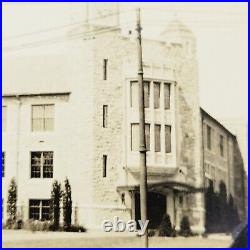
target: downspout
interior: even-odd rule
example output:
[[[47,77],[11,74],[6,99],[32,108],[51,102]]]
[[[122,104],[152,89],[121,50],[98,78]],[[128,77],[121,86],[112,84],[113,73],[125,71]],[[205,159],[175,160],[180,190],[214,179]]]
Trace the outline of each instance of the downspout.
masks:
[[[204,136],[204,119],[201,111],[201,124],[202,146],[202,158],[201,162],[202,166],[202,171],[203,185],[204,194],[203,192],[204,209],[204,227],[206,232],[206,192],[205,175],[205,153]]]
[[[16,176],[17,194],[17,205],[20,202],[18,198],[19,197],[18,193],[20,189],[19,184],[19,158],[20,140],[20,122],[21,118],[20,113],[22,103],[19,95],[16,95],[17,103],[18,103],[17,116],[17,121],[16,138]],[[19,208],[19,205],[18,206]]]

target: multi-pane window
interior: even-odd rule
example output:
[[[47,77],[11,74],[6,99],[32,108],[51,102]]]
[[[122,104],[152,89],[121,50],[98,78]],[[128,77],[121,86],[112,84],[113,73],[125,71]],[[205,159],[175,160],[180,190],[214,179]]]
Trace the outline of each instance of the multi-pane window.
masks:
[[[108,106],[107,105],[103,105],[103,128],[107,128],[108,126]]]
[[[103,176],[104,178],[107,177],[107,155],[103,155]]]
[[[131,124],[131,150],[134,151],[139,151],[139,124],[137,123],[133,123],[135,124]],[[150,148],[150,124],[145,124],[145,136],[146,148],[149,152]]]
[[[165,125],[165,153],[171,153],[171,126],[169,125]]]
[[[2,106],[2,131],[6,131],[7,125],[7,107],[6,106]]]
[[[160,86],[161,86],[159,82],[154,82],[154,108],[156,109],[160,108]]]
[[[161,150],[161,125],[155,125],[155,132],[154,130],[155,134],[155,152],[160,152]]]
[[[138,107],[139,101],[139,86],[137,81],[132,81],[130,84],[130,101],[131,107]],[[146,81],[144,81],[144,106],[145,108],[149,108],[150,104],[150,82]]]
[[[212,134],[211,136],[212,133],[211,128],[208,124],[207,126],[207,148],[211,150],[212,138],[211,139]]]
[[[33,199],[29,200],[29,219],[40,220],[45,221],[50,219],[50,200],[42,200]]]
[[[220,154],[223,158],[224,154],[224,137],[221,135],[220,134],[219,140],[220,140],[219,144],[220,150]]]
[[[164,105],[165,109],[170,109],[170,84],[166,83],[164,85]]]
[[[2,177],[4,177],[5,173],[5,152],[2,152]]]
[[[53,178],[53,152],[31,152],[31,178]]]
[[[32,131],[52,131],[54,128],[54,105],[52,104],[46,105],[48,104],[44,105],[32,105]]]

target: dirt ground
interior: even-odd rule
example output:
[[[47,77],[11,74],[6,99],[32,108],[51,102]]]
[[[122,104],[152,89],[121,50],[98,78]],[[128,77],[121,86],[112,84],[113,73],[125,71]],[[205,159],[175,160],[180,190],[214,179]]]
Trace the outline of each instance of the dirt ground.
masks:
[[[33,233],[28,231],[20,231],[2,230],[2,247],[7,248],[80,248],[91,247],[108,248],[120,248],[143,247],[142,239],[133,234],[121,233],[67,233],[62,232],[58,233],[44,232],[37,232]],[[175,238],[155,237],[149,238],[149,247],[156,248],[154,247],[163,248],[183,248],[181,247],[190,248],[225,248],[230,246],[231,242],[231,237],[222,235],[212,235],[207,238],[195,237],[186,238],[180,237]]]

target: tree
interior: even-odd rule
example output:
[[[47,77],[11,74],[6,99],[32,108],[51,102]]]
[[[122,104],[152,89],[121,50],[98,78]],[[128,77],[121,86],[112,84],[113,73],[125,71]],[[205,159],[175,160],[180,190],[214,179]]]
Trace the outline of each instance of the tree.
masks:
[[[69,180],[66,178],[64,182],[63,202],[63,208],[64,226],[65,230],[66,230],[70,229],[71,225],[72,207],[71,189],[71,187],[69,183]]]
[[[213,231],[214,223],[215,225],[217,217],[216,204],[216,195],[214,191],[213,181],[209,181],[209,186],[206,191],[205,196],[205,202],[206,214],[206,218],[205,223],[206,231],[209,232]]]
[[[190,226],[189,218],[186,216],[184,216],[181,221],[180,226],[180,235],[186,237],[191,236],[192,234],[192,232]]]
[[[7,207],[7,211],[8,217],[7,222],[8,226],[13,226],[16,220],[17,216],[17,185],[14,177],[13,179],[12,177],[8,191]]]
[[[240,221],[237,208],[234,203],[234,200],[232,195],[230,193],[228,204],[228,217],[229,229],[232,230],[240,223]]]
[[[50,216],[52,223],[52,228],[53,230],[57,230],[59,229],[60,217],[60,205],[62,194],[61,187],[60,183],[56,180],[55,180],[52,186],[51,196],[50,205]]]
[[[227,196],[227,192],[225,183],[222,181],[220,181],[219,186],[218,203],[219,208],[218,211],[218,218],[217,223],[219,228],[217,229],[222,232],[228,231],[228,211]]]
[[[173,233],[173,230],[170,218],[171,217],[167,214],[166,213],[163,217],[162,221],[159,227],[159,236],[166,236],[171,237]]]

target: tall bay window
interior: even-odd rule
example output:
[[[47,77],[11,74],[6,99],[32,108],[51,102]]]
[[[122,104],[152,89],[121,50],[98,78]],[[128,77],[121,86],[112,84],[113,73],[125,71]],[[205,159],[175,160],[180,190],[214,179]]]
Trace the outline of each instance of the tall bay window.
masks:
[[[171,126],[167,125],[165,125],[165,153],[171,153]]]
[[[134,81],[130,82],[130,106],[135,108],[138,107],[139,101],[139,85],[137,81]],[[150,82],[146,81],[144,81],[144,106],[145,108],[149,108],[150,104]]]
[[[154,130],[155,134],[155,152],[160,152],[161,150],[161,125],[155,125],[155,132]]]
[[[160,107],[160,86],[161,86],[160,82],[154,82],[154,107],[155,109],[159,109]]]
[[[139,125],[138,123],[135,123],[131,124],[131,150],[134,151],[139,151],[139,144],[140,146],[139,139]],[[150,124],[145,124],[145,134],[146,148],[149,152],[150,148]]]
[[[165,109],[170,109],[170,84],[166,83],[164,85],[164,103]]]

